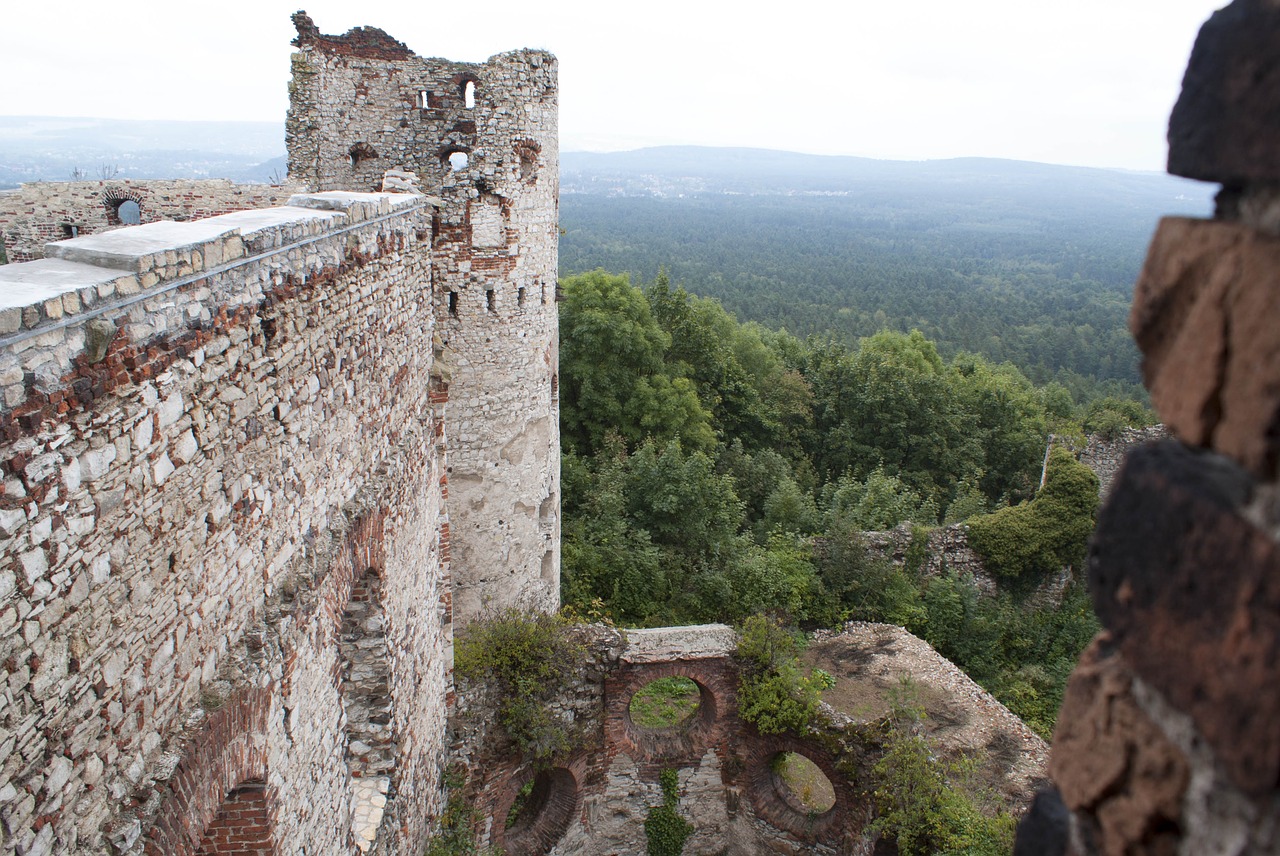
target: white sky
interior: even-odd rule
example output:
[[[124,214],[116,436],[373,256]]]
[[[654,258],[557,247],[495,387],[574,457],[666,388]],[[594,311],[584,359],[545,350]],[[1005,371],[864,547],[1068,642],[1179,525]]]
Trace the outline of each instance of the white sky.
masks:
[[[420,54],[475,61],[518,46],[549,48],[560,58],[562,149],[607,150],[662,144],[730,145],[901,159],[990,156],[1070,164],[1163,170],[1166,124],[1198,26],[1226,0],[878,0],[797,0],[768,4],[746,0],[647,0],[643,3],[488,0],[223,0],[214,4],[176,0],[41,0],[9,3],[0,19],[0,114],[121,118],[283,121],[293,28],[288,15],[302,4],[326,34],[361,25],[379,26]]]

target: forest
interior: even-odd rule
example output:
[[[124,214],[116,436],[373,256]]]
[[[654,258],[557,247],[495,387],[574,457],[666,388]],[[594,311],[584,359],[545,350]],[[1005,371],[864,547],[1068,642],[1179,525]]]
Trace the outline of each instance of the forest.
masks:
[[[1120,395],[1142,398],[1136,352],[1125,325],[1131,294],[1150,235],[1160,215],[1207,211],[1210,191],[1194,183],[1157,175],[979,159],[911,163],[732,149],[661,148],[614,154],[565,153],[562,160],[561,273],[569,275],[600,267],[652,281],[661,267],[699,296],[714,297],[739,318],[799,336],[823,335],[849,346],[882,330],[921,331],[947,359],[963,351],[1014,363],[1036,384],[1058,381],[1080,398]]]
[[[806,340],[737,320],[717,301],[691,295],[662,272],[641,287],[625,276],[595,271],[562,279],[560,380],[563,459],[563,598],[574,613],[634,626],[744,620],[763,611],[801,628],[835,627],[849,620],[885,621],[905,626],[937,647],[1046,737],[1052,728],[1066,676],[1097,626],[1084,591],[1072,586],[1059,606],[1038,605],[1026,596],[1047,576],[1066,566],[1080,567],[1097,505],[1097,478],[1066,449],[1087,431],[1108,432],[1150,420],[1150,413],[1131,399],[1103,397],[1079,404],[1063,384],[1034,385],[1017,366],[961,350],[947,360],[923,332],[880,331],[851,346],[831,338]],[[1002,582],[999,597],[980,596],[971,581],[950,573],[927,580],[919,574],[921,555],[898,567],[868,554],[861,533],[906,523],[919,529],[962,520],[970,526],[970,540]],[[1040,485],[1048,434],[1060,437]]]

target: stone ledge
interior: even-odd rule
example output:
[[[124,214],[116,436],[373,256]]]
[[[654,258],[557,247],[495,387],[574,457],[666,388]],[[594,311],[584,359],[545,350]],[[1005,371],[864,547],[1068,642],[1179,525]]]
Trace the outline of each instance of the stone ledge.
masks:
[[[240,211],[194,221],[150,223],[47,244],[46,259],[0,266],[0,336],[39,328],[91,310],[104,301],[141,295],[164,283],[193,276],[330,233],[380,217],[405,213],[432,203],[428,197],[412,194],[330,192],[293,195],[288,206]]]
[[[629,663],[647,663],[710,658],[730,656],[736,648],[737,637],[732,628],[722,624],[701,625],[633,630],[626,631],[627,647],[621,655],[621,661]]]

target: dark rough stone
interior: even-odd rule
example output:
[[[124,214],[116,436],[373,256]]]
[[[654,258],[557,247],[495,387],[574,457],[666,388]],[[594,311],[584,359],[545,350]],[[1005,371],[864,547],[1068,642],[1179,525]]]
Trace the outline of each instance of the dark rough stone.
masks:
[[[1014,848],[1014,856],[1065,856],[1069,842],[1070,830],[1070,815],[1057,788],[1051,787],[1038,793],[1030,809],[1018,826]]]
[[[1133,671],[1114,647],[1114,641],[1104,630],[1082,656],[1066,688],[1053,743],[1051,771],[1065,805],[1078,813],[1083,851],[1110,854],[1175,854],[1182,823],[1181,814],[1183,798],[1190,776],[1187,760],[1133,697]]]
[[[1238,512],[1252,493],[1251,477],[1224,457],[1192,450],[1170,440],[1132,452],[1109,502],[1100,514],[1090,559],[1090,585],[1098,615],[1134,672],[1193,720],[1233,782],[1246,794],[1266,794],[1280,782],[1280,635],[1280,547]]]
[[[1160,223],[1135,290],[1129,325],[1144,356],[1143,376],[1162,420],[1179,439],[1229,455],[1259,478],[1274,477],[1280,452],[1280,336],[1280,301],[1277,297],[1275,272],[1280,269],[1280,239],[1238,224],[1167,217]]]
[[[1170,118],[1168,170],[1175,175],[1233,185],[1255,181],[1280,179],[1280,7],[1268,0],[1238,0],[1213,14],[1199,32],[1183,81],[1182,92]]]
[[[407,59],[413,56],[409,48],[377,27],[357,27],[340,36],[322,34],[311,18],[301,10],[290,16],[299,35],[291,43],[297,47],[313,46],[330,54],[370,59],[387,60]]]

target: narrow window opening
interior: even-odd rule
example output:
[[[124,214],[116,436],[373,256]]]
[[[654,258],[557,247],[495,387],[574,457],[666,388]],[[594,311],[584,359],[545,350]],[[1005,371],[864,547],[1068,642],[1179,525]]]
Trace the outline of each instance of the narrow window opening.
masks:
[[[540,283],[541,293],[540,302],[544,307],[547,303],[547,287],[545,281]]]
[[[452,152],[448,157],[448,162],[451,170],[455,172],[463,170],[467,168],[469,164],[469,158],[466,152]]]
[[[497,310],[496,303],[496,295],[493,289],[486,290],[486,302],[488,311],[495,314]]]
[[[420,103],[419,106],[423,109],[428,109],[431,107],[430,100],[430,92],[425,90],[419,92]]]
[[[454,291],[449,292],[448,305],[448,310],[450,315],[454,317],[458,317],[458,293]]]
[[[466,109],[474,109],[475,105],[475,98],[476,86],[474,81],[468,81],[464,84],[463,93],[464,105]]]
[[[518,288],[517,297],[518,307],[524,307],[525,303],[526,291],[525,287],[522,286]]]
[[[558,404],[558,373],[553,373],[551,380],[551,399],[553,405]]]
[[[141,223],[141,213],[139,203],[131,199],[127,199],[120,203],[117,214],[122,224],[127,225],[137,225]]]

